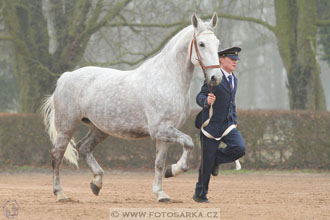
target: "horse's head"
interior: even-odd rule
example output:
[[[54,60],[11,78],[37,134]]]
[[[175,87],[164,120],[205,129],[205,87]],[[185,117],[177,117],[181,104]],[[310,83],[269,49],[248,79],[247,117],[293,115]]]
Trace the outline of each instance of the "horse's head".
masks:
[[[218,17],[215,12],[210,22],[205,22],[205,23],[194,14],[192,16],[191,21],[194,28],[194,34],[193,39],[190,46],[190,59],[192,63],[196,66],[200,66],[203,71],[205,79],[210,86],[218,85],[221,82],[222,76],[220,69],[218,54],[218,50],[220,42],[215,35],[213,31],[216,26],[218,21]]]

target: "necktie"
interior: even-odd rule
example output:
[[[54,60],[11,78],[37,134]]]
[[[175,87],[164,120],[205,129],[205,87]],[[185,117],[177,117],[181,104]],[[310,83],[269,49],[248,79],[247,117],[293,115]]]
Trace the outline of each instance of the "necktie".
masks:
[[[228,81],[230,86],[231,91],[233,89],[232,82],[232,75],[229,75],[228,77]]]

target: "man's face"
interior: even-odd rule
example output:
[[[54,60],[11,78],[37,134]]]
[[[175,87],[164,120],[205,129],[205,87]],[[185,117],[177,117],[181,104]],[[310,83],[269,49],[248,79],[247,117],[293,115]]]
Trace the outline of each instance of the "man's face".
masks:
[[[236,59],[233,59],[229,57],[220,57],[220,62],[221,66],[226,72],[230,73],[234,71],[236,67],[237,61]]]

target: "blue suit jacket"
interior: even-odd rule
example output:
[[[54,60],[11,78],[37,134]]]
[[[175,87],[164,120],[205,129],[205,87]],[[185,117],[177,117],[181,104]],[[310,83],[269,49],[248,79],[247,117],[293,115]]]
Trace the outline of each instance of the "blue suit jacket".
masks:
[[[213,105],[213,115],[211,119],[209,124],[204,129],[208,132],[215,137],[220,137],[226,129],[232,124],[237,124],[235,97],[237,89],[237,79],[233,73],[234,83],[234,88],[232,92],[230,89],[229,84],[223,72],[222,82],[218,85],[212,88],[212,93],[216,96],[216,100]],[[196,127],[200,126],[201,124],[209,118],[209,110],[210,106],[207,103],[207,97],[210,92],[209,88],[205,81],[199,93],[196,98],[197,104],[203,108],[201,113],[196,117],[195,121]]]

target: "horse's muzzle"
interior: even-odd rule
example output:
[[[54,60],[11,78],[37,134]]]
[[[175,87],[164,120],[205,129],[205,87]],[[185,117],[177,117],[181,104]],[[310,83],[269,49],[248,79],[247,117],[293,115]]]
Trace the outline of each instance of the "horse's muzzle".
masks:
[[[212,77],[211,75],[211,78],[208,84],[212,86],[216,86],[221,83],[222,78],[221,80],[220,76],[218,79],[217,77],[213,75]]]

